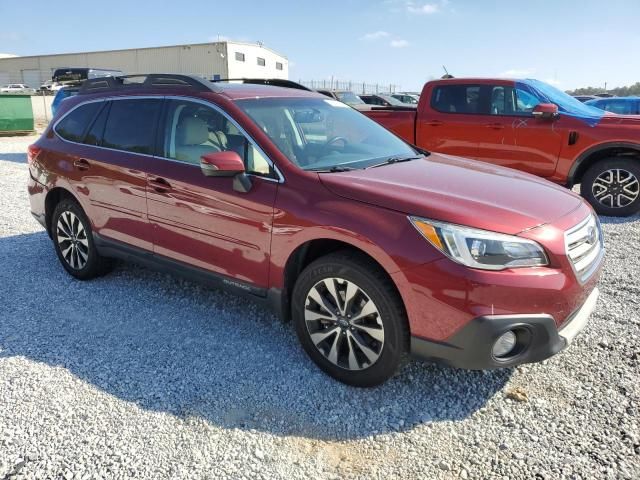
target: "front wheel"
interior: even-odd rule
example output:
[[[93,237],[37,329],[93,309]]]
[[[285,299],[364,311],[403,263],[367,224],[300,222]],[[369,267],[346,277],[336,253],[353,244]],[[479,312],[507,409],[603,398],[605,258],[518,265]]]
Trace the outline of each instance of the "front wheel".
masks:
[[[590,167],[583,176],[581,184],[581,194],[594,208],[598,214],[609,216],[630,216],[640,211],[640,161],[635,158],[614,157],[599,161]]]
[[[292,301],[292,314],[298,337],[305,351],[322,370],[341,382],[358,387],[369,387],[381,384],[394,374],[408,348],[409,332],[405,311],[400,298],[391,281],[379,267],[360,255],[346,251],[327,255],[313,262],[300,274],[294,289]]]

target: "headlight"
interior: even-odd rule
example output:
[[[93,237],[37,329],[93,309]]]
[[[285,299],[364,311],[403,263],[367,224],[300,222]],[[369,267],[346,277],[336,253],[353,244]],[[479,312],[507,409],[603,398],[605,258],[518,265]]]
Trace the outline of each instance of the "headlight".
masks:
[[[548,259],[542,247],[534,241],[515,236],[497,233],[416,217],[409,217],[410,221],[422,235],[426,239],[435,247],[451,259],[461,264],[474,268],[490,270],[500,270],[509,268],[539,266],[548,265]]]

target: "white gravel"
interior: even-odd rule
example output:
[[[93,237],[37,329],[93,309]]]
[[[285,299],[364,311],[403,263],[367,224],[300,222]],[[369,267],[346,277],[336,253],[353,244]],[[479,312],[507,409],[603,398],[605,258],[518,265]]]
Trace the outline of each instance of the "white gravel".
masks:
[[[599,305],[587,328],[567,351],[543,363],[505,371],[471,372],[412,362],[380,389],[363,390],[346,387],[323,375],[303,354],[290,325],[282,325],[273,315],[236,297],[138,267],[122,264],[110,275],[91,282],[77,282],[64,272],[43,229],[30,217],[25,183],[28,176],[24,151],[34,137],[0,138],[0,479],[39,478],[275,478],[298,479],[361,478],[640,479],[640,219],[603,219],[608,251]]]

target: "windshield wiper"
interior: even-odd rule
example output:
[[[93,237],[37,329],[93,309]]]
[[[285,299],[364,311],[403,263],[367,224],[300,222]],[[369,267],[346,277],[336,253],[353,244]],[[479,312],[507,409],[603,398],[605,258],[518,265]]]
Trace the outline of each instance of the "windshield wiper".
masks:
[[[386,159],[382,162],[366,167],[367,169],[374,168],[386,165],[414,160],[424,158],[424,156],[411,156],[409,157],[390,157]]]
[[[327,173],[344,172],[354,170],[354,168],[345,166],[343,166],[338,165],[325,169],[312,169],[310,170],[316,172],[321,173]]]

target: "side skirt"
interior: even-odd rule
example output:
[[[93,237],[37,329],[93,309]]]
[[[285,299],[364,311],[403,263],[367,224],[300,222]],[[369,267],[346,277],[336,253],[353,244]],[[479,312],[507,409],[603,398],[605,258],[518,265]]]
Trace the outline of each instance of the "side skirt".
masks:
[[[181,276],[189,280],[245,297],[269,307],[282,319],[282,291],[274,288],[270,289],[263,288],[197,267],[193,266],[114,240],[106,238],[94,232],[93,237],[97,250],[101,256],[115,258],[141,265],[162,272]]]

